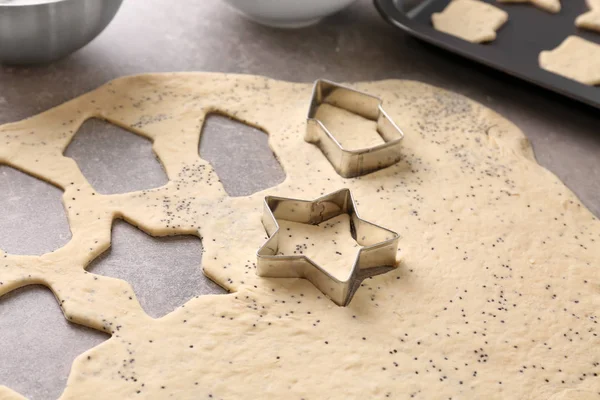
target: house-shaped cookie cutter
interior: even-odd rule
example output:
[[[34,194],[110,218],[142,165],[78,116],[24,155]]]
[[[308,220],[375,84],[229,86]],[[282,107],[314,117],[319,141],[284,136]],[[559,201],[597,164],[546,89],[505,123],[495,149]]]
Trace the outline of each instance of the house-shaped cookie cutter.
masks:
[[[315,82],[307,118],[306,141],[317,145],[328,159],[339,175],[345,178],[357,177],[389,166],[399,161],[401,157],[400,148],[404,133],[395,123],[383,109],[381,99],[363,92],[324,79],[320,79]],[[355,150],[344,149],[343,147],[325,125],[315,117],[318,107],[322,104],[328,104],[346,110],[370,120],[377,121],[377,131],[385,143],[376,146]]]
[[[349,189],[342,189],[312,201],[270,196],[265,197],[262,221],[269,238],[257,252],[257,274],[262,277],[281,278],[306,278],[339,306],[347,306],[364,279],[396,269],[396,257],[399,237],[397,233],[362,219],[358,216],[353,198]],[[361,247],[358,251],[350,273],[347,279],[341,280],[329,273],[324,266],[317,265],[314,261],[303,255],[279,255],[280,230],[277,220],[282,220],[315,225],[342,214],[348,214],[350,218],[350,232],[352,236]]]

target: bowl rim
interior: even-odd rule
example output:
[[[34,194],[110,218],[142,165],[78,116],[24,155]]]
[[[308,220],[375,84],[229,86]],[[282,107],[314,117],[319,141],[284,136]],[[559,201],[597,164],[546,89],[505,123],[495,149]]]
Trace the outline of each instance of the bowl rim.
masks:
[[[19,0],[13,0],[16,2],[12,4],[11,0],[7,0],[10,2],[5,3],[0,0],[0,8],[5,7],[12,7],[16,8],[23,7],[32,7],[48,5],[70,1],[68,0],[29,0],[26,4],[19,3]]]

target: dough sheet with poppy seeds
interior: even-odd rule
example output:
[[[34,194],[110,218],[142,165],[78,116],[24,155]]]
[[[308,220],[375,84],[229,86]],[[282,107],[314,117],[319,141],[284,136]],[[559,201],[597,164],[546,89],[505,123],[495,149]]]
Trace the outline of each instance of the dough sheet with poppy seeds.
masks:
[[[0,295],[30,283],[50,286],[69,321],[110,333],[112,338],[76,358],[61,399],[121,398],[236,399],[388,399],[508,399],[600,399],[600,346],[598,316],[600,305],[600,223],[556,176],[537,164],[528,141],[518,128],[496,113],[464,97],[420,82],[393,80],[350,84],[354,87],[382,98],[387,112],[405,132],[402,161],[390,167],[355,179],[342,179],[317,147],[304,141],[306,113],[313,85],[278,81],[256,76],[198,73],[148,74],[121,78],[62,105],[25,120],[0,126],[0,161],[64,189],[63,201],[73,236],[65,246],[41,256],[18,256],[0,252]],[[306,279],[261,278],[255,274],[256,251],[267,238],[260,218],[265,194],[311,200],[344,187],[352,190],[360,217],[400,233],[399,266],[395,271],[366,280],[348,307],[337,307]],[[197,234],[205,246],[202,261],[205,274],[232,293],[197,297],[160,319],[150,318],[143,310],[128,282],[84,271],[87,265],[110,246],[111,223],[121,217],[152,235]],[[97,194],[72,160],[62,154],[80,125],[91,117],[101,118],[150,139],[170,181],[157,189],[111,195]],[[216,111],[265,130],[270,146],[286,173],[285,182],[247,197],[228,197],[211,165],[197,154],[204,116]],[[358,250],[345,238],[334,250],[346,254]],[[8,388],[0,387],[0,398],[20,398]],[[327,253],[319,251],[320,261],[327,263]],[[305,245],[304,237],[297,237],[299,247]]]

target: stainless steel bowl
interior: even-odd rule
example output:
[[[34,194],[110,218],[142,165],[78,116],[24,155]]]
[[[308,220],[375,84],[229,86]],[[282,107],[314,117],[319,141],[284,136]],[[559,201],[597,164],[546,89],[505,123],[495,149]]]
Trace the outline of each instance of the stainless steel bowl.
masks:
[[[87,44],[103,31],[113,18],[120,6],[123,0],[0,0],[0,63],[13,65],[47,63],[63,57],[79,49]]]

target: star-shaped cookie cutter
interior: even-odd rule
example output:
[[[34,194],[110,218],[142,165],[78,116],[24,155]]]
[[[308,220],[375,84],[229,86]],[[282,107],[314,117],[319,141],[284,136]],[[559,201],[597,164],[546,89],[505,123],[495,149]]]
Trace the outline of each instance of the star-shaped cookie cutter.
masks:
[[[306,141],[317,145],[328,159],[339,175],[345,178],[357,177],[389,166],[399,161],[401,157],[400,148],[404,133],[383,109],[381,99],[363,92],[324,79],[320,79],[315,82],[307,118]],[[322,104],[328,104],[346,110],[370,120],[377,121],[377,131],[385,143],[376,146],[354,150],[345,149],[323,123],[315,117],[318,107]]]
[[[281,278],[306,278],[339,306],[347,306],[364,279],[387,272],[396,268],[396,256],[399,238],[397,233],[362,219],[358,216],[354,200],[349,189],[342,189],[312,201],[270,196],[265,197],[262,221],[269,238],[257,252],[257,274],[262,277]],[[282,220],[315,225],[335,217],[347,213],[350,217],[350,232],[355,241],[362,246],[359,250],[347,280],[339,280],[309,258],[303,255],[278,255],[280,232],[277,220]]]

